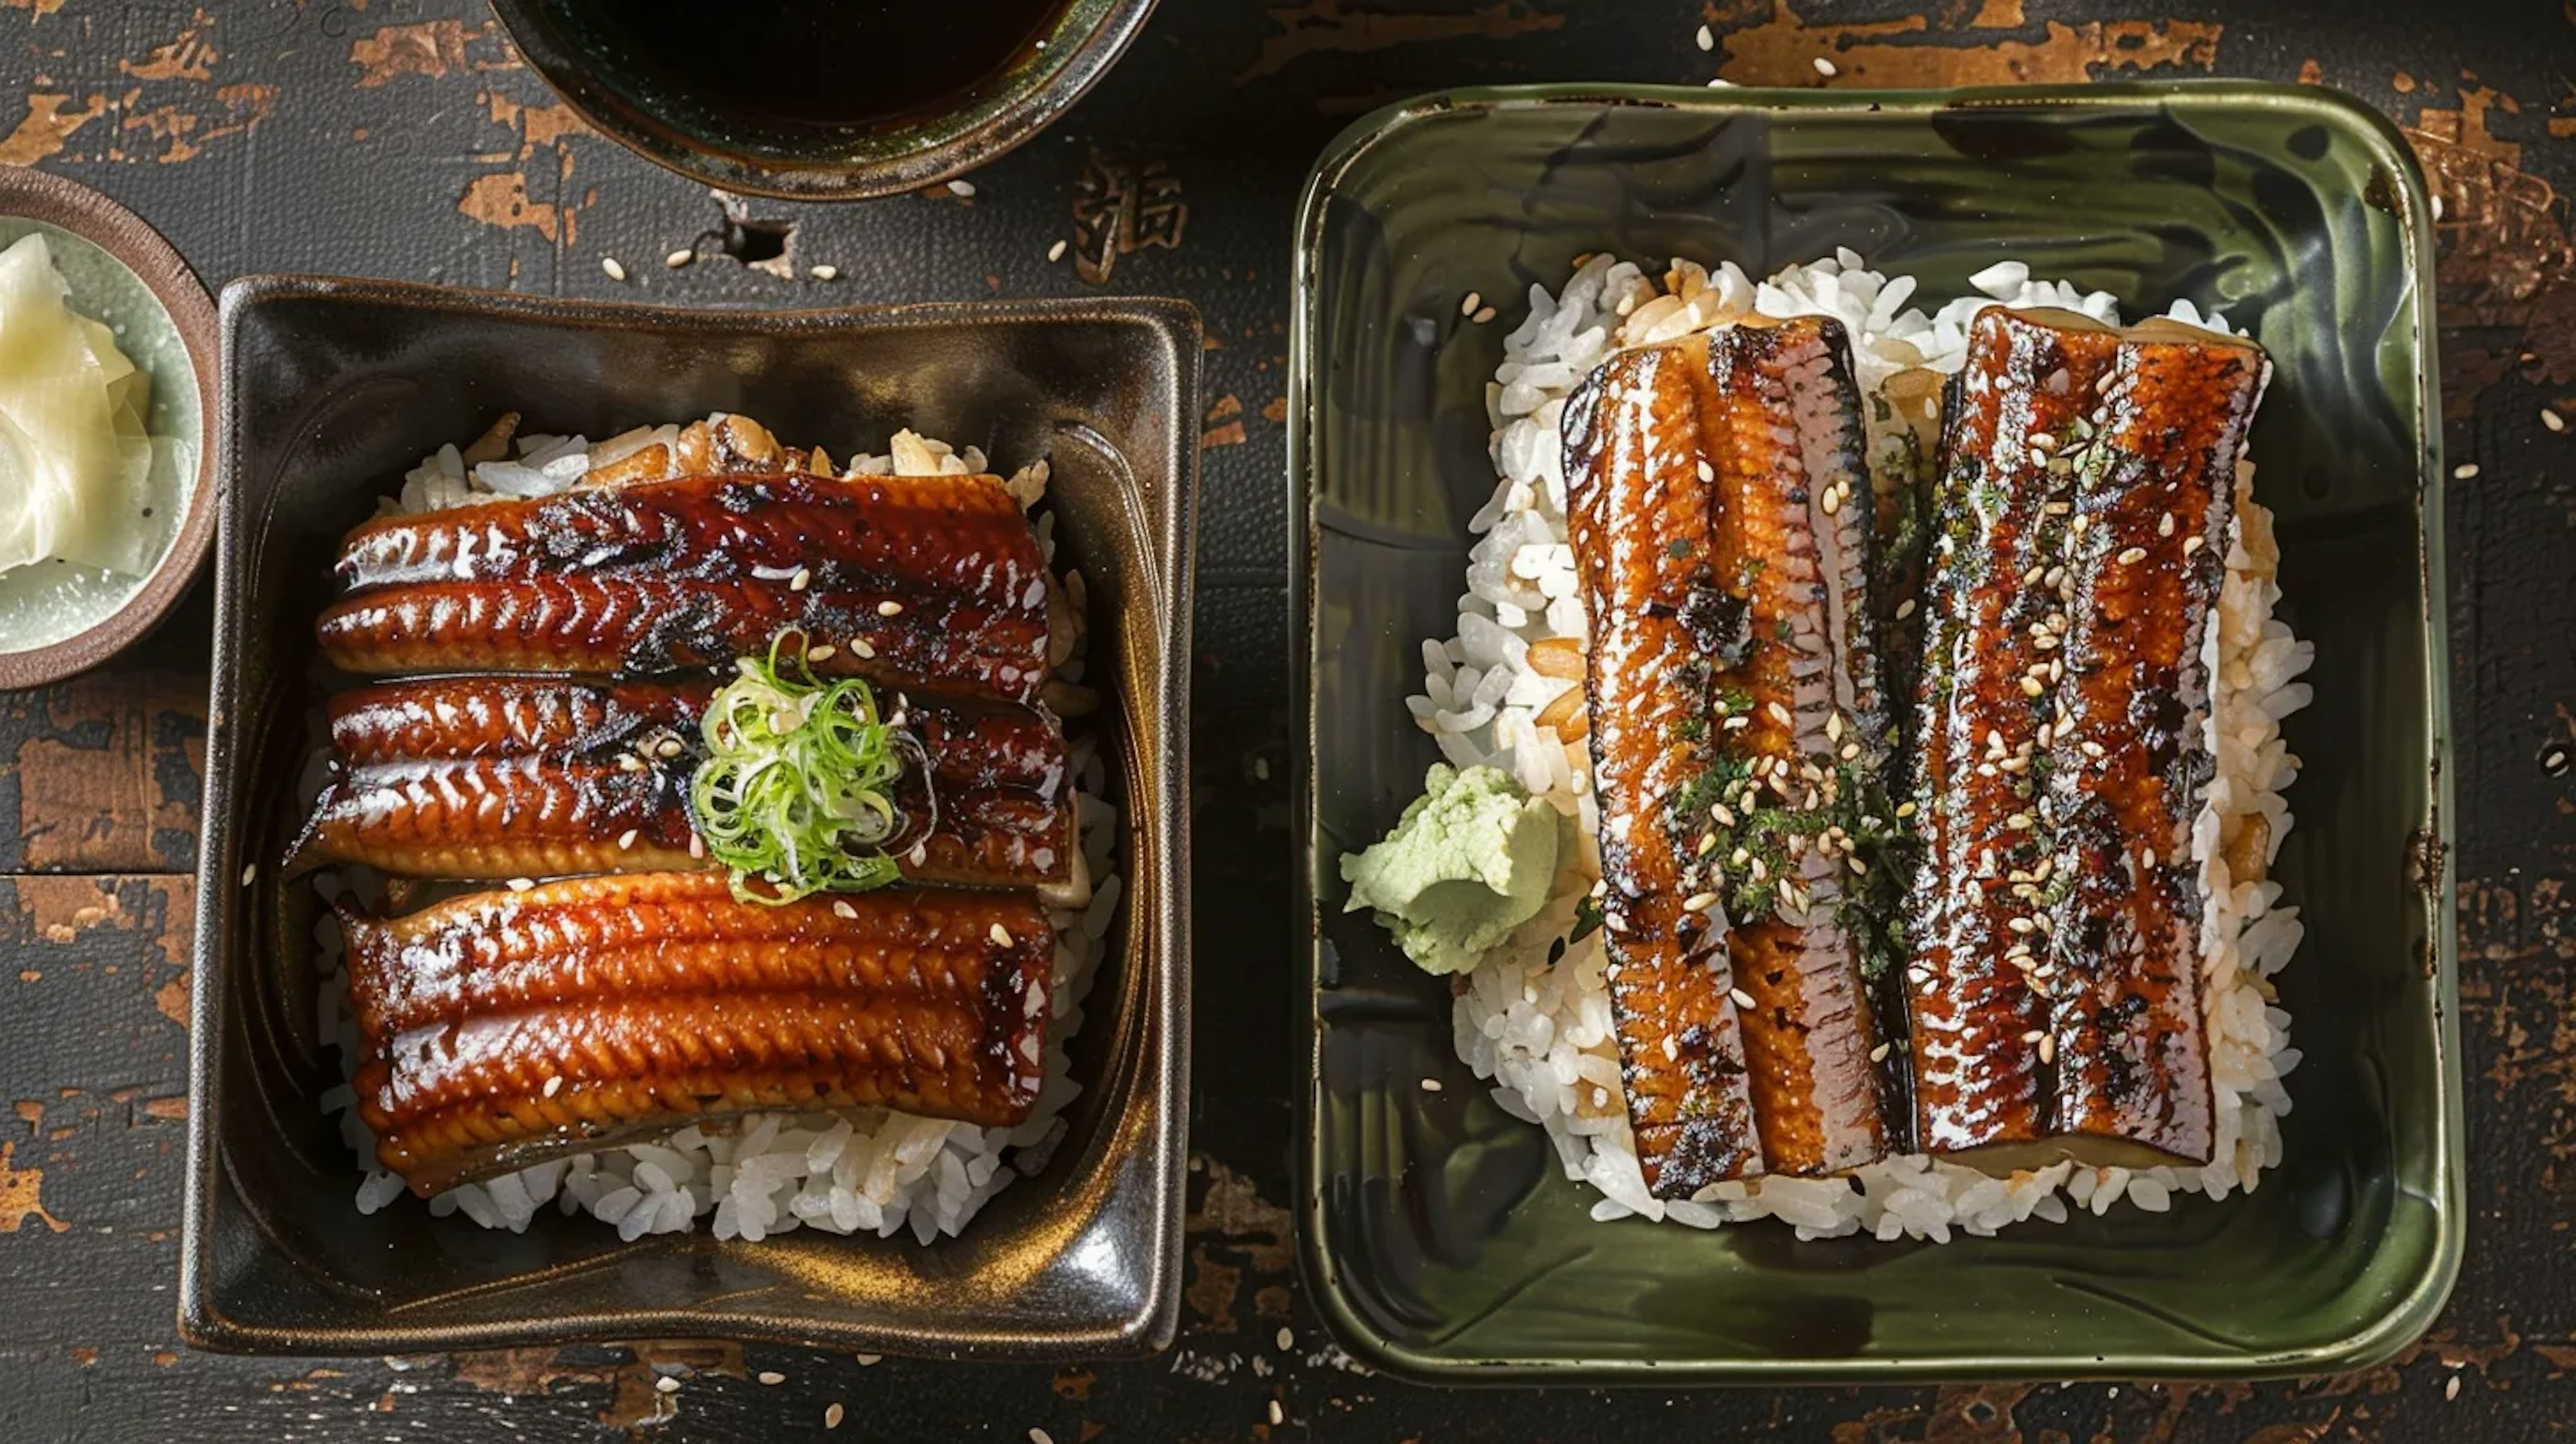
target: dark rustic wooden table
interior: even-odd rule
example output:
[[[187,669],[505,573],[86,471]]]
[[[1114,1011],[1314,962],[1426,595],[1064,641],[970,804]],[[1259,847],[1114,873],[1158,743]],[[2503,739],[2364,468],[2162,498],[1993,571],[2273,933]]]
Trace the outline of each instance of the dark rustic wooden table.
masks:
[[[2290,4],[2013,0],[1170,0],[1117,72],[1059,126],[952,192],[840,207],[749,206],[786,251],[766,272],[717,252],[726,217],[715,197],[587,132],[514,58],[474,0],[0,0],[0,161],[70,174],[121,198],[165,231],[212,285],[247,271],[325,271],[692,304],[800,305],[1100,291],[1186,295],[1209,322],[1195,728],[1199,993],[1185,1318],[1170,1353],[1120,1366],[969,1368],[723,1344],[650,1344],[363,1360],[218,1358],[183,1349],[173,1328],[189,942],[210,622],[204,586],[150,644],[91,677],[0,701],[0,1146],[0,1440],[745,1437],[821,1434],[837,1402],[841,1437],[923,1439],[1524,1438],[1826,1436],[1839,1440],[2543,1437],[2576,1425],[2576,1271],[2567,1267],[2576,1212],[2576,783],[2576,438],[2545,422],[2576,407],[2576,220],[2556,185],[2576,185],[2576,4]],[[2000,1386],[1753,1393],[1434,1392],[1366,1374],[1330,1345],[1302,1295],[1287,1212],[1292,1117],[1284,387],[1291,204],[1307,165],[1338,127],[1378,103],[1441,85],[1555,79],[1899,86],[2098,78],[2130,71],[2292,78],[2350,89],[2404,124],[2441,201],[2444,416],[2455,483],[2450,524],[2472,1221],[2467,1271],[2433,1335],[2392,1364],[2357,1375],[2257,1386]],[[661,258],[705,239],[704,259],[675,271]],[[855,86],[895,57],[852,56]]]

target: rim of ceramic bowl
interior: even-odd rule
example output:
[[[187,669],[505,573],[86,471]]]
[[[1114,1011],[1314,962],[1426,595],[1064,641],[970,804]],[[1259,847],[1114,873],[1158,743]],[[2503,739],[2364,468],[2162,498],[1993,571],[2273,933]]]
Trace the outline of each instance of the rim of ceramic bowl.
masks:
[[[191,267],[155,228],[115,200],[78,181],[31,169],[0,167],[0,213],[48,225],[95,245],[134,274],[166,316],[181,341],[195,379],[200,432],[189,495],[173,539],[142,584],[116,610],[70,637],[39,647],[0,654],[0,689],[31,688],[65,680],[100,664],[151,632],[191,586],[210,552],[217,512],[213,468],[216,429],[218,324],[212,297]]]
[[[922,144],[896,153],[792,160],[754,155],[746,148],[720,148],[646,111],[586,66],[543,13],[543,0],[491,0],[492,9],[519,55],[578,116],[596,131],[659,165],[728,192],[795,201],[855,200],[895,195],[937,184],[983,165],[1027,141],[1073,106],[1114,64],[1145,26],[1157,0],[1070,0],[1048,34],[1047,58],[1000,92],[963,109],[939,112],[922,124]]]

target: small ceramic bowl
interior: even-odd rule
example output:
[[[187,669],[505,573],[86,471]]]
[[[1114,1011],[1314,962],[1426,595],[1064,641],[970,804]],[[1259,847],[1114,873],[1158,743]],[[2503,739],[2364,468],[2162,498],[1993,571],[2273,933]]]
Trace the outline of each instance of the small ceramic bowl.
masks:
[[[824,129],[761,119],[645,72],[580,7],[557,0],[492,0],[495,13],[528,63],[589,125],[652,161],[727,191],[801,200],[861,199],[918,190],[982,165],[1028,140],[1076,102],[1141,31],[1155,0],[1067,0],[1040,39],[934,110],[873,124]],[[864,84],[863,68],[854,63],[852,84]]]
[[[146,431],[171,446],[159,464],[175,468],[180,510],[160,559],[142,580],[44,563],[0,573],[0,690],[53,683],[92,668],[149,633],[186,591],[203,564],[213,537],[215,512],[211,452],[217,336],[216,311],[204,286],[169,243],[136,214],[86,185],[30,169],[0,167],[0,249],[31,233],[44,235],[54,265],[70,287],[73,310],[109,325],[129,360],[152,377]]]

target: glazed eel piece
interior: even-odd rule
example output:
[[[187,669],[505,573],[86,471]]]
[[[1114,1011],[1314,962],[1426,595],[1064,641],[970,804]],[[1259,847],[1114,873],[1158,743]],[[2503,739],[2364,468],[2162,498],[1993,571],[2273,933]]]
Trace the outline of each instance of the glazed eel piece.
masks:
[[[2095,436],[2076,471],[2075,506],[2087,524],[2070,545],[2071,622],[2063,647],[2067,672],[2049,796],[2061,867],[2073,882],[2054,910],[2049,1034],[2054,1044],[2056,1127],[2077,1157],[2105,1163],[2208,1162],[2215,1146],[2210,1066],[2199,983],[2203,894],[2190,840],[2215,763],[2204,734],[2215,683],[2203,659],[2235,531],[2237,482],[2246,433],[2268,378],[2269,362],[2252,343],[2152,321],[2126,331],[2092,426]]]
[[[1913,745],[1924,852],[1908,928],[1912,949],[1907,981],[1917,1142],[1927,1152],[1947,1154],[2031,1146],[2052,1131],[2046,971],[2051,959],[2035,918],[2057,867],[2039,818],[2040,774],[2053,754],[2057,689],[2065,667],[2055,623],[2063,624],[2064,545],[2073,511],[2072,444],[2116,355],[2116,336],[2062,324],[2083,318],[1989,308],[1977,314],[1945,414],[1941,486],[1931,547],[1926,651]]]
[[[2206,1162],[2213,1146],[2206,1038],[2197,990],[2199,905],[2187,841],[2211,765],[2200,740],[2211,685],[2198,660],[2222,579],[2243,438],[2268,369],[2251,344],[2162,322],[2118,332],[2076,315],[1991,309],[1977,317],[1945,439],[1945,498],[1934,560],[1932,636],[1918,721],[1929,873],[1918,890],[1912,1001],[1917,1117],[1923,1147],[1998,1171],[2069,1157],[2090,1163]]]
[[[316,628],[325,660],[345,671],[368,675],[467,671],[641,673],[730,664],[736,657],[767,654],[778,641],[786,657],[802,655],[817,673],[862,676],[887,685],[959,688],[1022,703],[1036,701],[1048,677],[1049,620],[1043,584],[1034,606],[1018,600],[996,605],[857,580],[848,586],[752,577],[673,577],[617,574],[544,576],[512,581],[439,581],[391,586],[342,599],[323,611]]]
[[[1657,1196],[1686,1198],[1715,1182],[1767,1173],[1824,1175],[1876,1160],[1888,1147],[1873,1028],[1855,944],[1841,917],[1847,856],[1789,817],[1816,818],[1843,803],[1844,778],[1872,764],[1886,725],[1868,633],[1872,511],[1847,344],[1836,322],[1806,320],[1699,337],[1612,358],[1567,408],[1570,529],[1593,631],[1587,689],[1605,874],[1603,913],[1614,1006],[1640,1162]]]
[[[336,569],[349,593],[437,581],[504,582],[551,576],[631,575],[709,580],[789,580],[802,568],[810,586],[830,591],[932,592],[995,609],[1043,607],[1045,563],[1029,520],[999,479],[988,475],[834,478],[783,472],[765,475],[710,475],[622,485],[585,486],[534,499],[495,499],[423,514],[377,517],[353,529],[343,542]]]
[[[1718,654],[1742,630],[1740,613],[1730,621],[1714,568],[1714,480],[1700,435],[1711,347],[1705,336],[1612,356],[1575,391],[1564,412],[1568,529],[1589,626],[1586,698],[1602,861],[1601,930],[1634,1142],[1645,1184],[1658,1197],[1689,1197],[1711,1184],[1765,1172],[1724,928],[1692,842],[1707,828],[1707,808],[1694,784],[1718,764],[1711,714]]]
[[[1708,868],[1733,921],[1730,940],[1743,1032],[1757,1122],[1768,1172],[1810,1176],[1840,1172],[1882,1158],[1890,1149],[1874,1022],[1855,935],[1844,915],[1866,870],[1827,819],[1849,815],[1889,751],[1870,600],[1875,528],[1860,406],[1842,326],[1804,317],[1772,327],[1740,327],[1711,341],[1709,417],[1702,430],[1716,473],[1715,582],[1744,622],[1740,644],[1722,652],[1713,726],[1722,754]]]
[[[363,1056],[355,1081],[361,1115],[379,1138],[379,1160],[422,1195],[554,1157],[746,1110],[882,1107],[996,1127],[1024,1120],[1042,1084],[1054,936],[1030,894],[897,889],[771,906],[735,901],[722,877],[698,872],[588,879],[467,896],[396,919],[340,908]]]
[[[689,780],[704,751],[696,721],[709,690],[704,684],[602,686],[531,678],[479,677],[399,683],[342,693],[332,703],[331,729],[340,757],[357,764],[327,786],[286,862],[290,869],[356,862],[399,876],[492,880],[592,872],[685,870],[712,866],[696,843],[688,802]],[[943,695],[905,693],[889,700],[888,712],[919,740],[930,765],[929,785],[910,773],[898,785],[898,805],[923,823],[887,848],[914,881],[994,886],[1062,882],[1070,875],[1073,822],[1064,738],[1052,719],[1036,710]]]

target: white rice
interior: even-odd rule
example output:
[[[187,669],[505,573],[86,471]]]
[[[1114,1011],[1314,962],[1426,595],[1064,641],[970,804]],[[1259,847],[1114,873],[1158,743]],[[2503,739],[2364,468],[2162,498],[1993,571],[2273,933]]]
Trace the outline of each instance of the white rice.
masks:
[[[923,1245],[958,1232],[1014,1178],[1040,1171],[1066,1131],[1062,1110],[1080,1093],[1067,1057],[1123,891],[1116,864],[1120,822],[1093,739],[1075,738],[1069,754],[1077,789],[1078,883],[1049,897],[1049,917],[1056,934],[1045,1083],[1026,1121],[1014,1128],[990,1128],[876,1108],[841,1114],[760,1113],[683,1129],[666,1139],[571,1156],[443,1192],[427,1202],[432,1216],[461,1215],[482,1227],[524,1231],[542,1209],[588,1214],[629,1241],[651,1234],[688,1232],[707,1219],[716,1239],[754,1241],[804,1228],[890,1238],[907,1229]],[[434,510],[490,497],[548,495],[648,445],[675,441],[679,427],[639,428],[595,447],[580,437],[517,436],[517,459],[469,464],[456,446],[444,447],[408,474],[394,510]],[[344,1077],[354,1076],[360,1051],[339,926],[327,915],[315,927],[320,960],[315,1019],[318,1036],[340,1053]],[[363,1171],[355,1202],[361,1214],[387,1207],[407,1192],[402,1180],[376,1164],[376,1139],[357,1112],[355,1090],[345,1082],[322,1096]],[[977,448],[956,449],[907,431],[897,433],[886,454],[856,456],[842,475],[979,473],[987,460]],[[1039,461],[1009,479],[1015,496],[1032,508],[1043,497],[1047,468]],[[314,885],[326,904],[353,887],[372,889],[372,879],[323,872]],[[327,754],[317,745],[305,781],[307,802],[323,785]],[[1040,515],[1037,528],[1049,563],[1054,557],[1051,515]],[[1079,652],[1058,670],[1067,681],[1080,679]],[[1064,581],[1077,606],[1083,591],[1078,572]]]
[[[2278,595],[2269,513],[2240,488],[2238,533],[2205,655],[2219,684],[2206,735],[2218,767],[2192,837],[2204,887],[2203,976],[2217,1119],[2215,1160],[2205,1167],[2093,1168],[2066,1162],[2001,1178],[1923,1155],[1898,1156],[1837,1179],[1778,1178],[1715,1185],[1687,1203],[1650,1196],[1633,1150],[1598,932],[1548,961],[1600,871],[1587,749],[1535,721],[1574,681],[1538,674],[1527,662],[1532,643],[1588,639],[1566,531],[1560,420],[1569,392],[1612,350],[1730,324],[1747,313],[1833,316],[1849,330],[1865,394],[1908,366],[1954,374],[1964,363],[1969,320],[1984,306],[2058,307],[2117,324],[2114,297],[2031,278],[2021,262],[2000,262],[1971,278],[1977,290],[1930,313],[1909,306],[1916,280],[1871,271],[1848,249],[1757,283],[1730,261],[1712,270],[1677,260],[1661,280],[1605,254],[1586,261],[1556,295],[1535,284],[1487,395],[1498,488],[1469,524],[1476,534],[1453,638],[1424,642],[1425,688],[1406,705],[1453,766],[1496,765],[1578,822],[1583,845],[1550,907],[1476,967],[1454,1006],[1455,1047],[1505,1111],[1544,1127],[1569,1178],[1597,1188],[1596,1220],[1636,1216],[1704,1228],[1775,1216],[1807,1238],[1855,1233],[1948,1241],[1954,1229],[1981,1236],[2032,1217],[2064,1221],[2071,1205],[2103,1214],[2120,1201],[2163,1212],[2176,1194],[2249,1190],[2281,1155],[2279,1120],[2291,1107],[2281,1080],[2300,1060],[2268,979],[2289,961],[2303,930],[2276,882],[2232,877],[2226,854],[2256,818],[2270,828],[2266,866],[2291,822],[2281,795],[2298,774],[2278,723],[2311,699],[2300,682],[2314,651],[2271,614]],[[2227,331],[2224,318],[2177,301],[2168,314],[2186,323]],[[1891,419],[1872,407],[1873,446]]]

